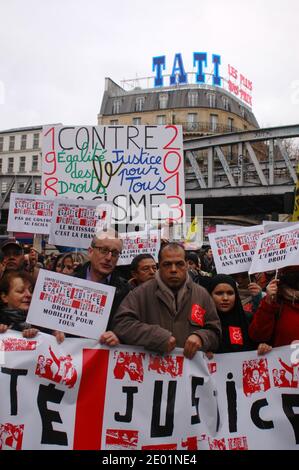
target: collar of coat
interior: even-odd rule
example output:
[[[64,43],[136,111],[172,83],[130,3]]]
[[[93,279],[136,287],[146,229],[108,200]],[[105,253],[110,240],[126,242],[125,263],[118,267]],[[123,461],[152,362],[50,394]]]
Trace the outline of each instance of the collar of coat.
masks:
[[[188,273],[187,274],[186,281],[176,293],[176,297],[175,294],[161,279],[158,271],[155,276],[161,295],[159,295],[159,290],[157,294],[162,301],[169,307],[174,311],[180,311],[182,305],[182,301],[186,293],[191,289],[193,281],[192,280]]]

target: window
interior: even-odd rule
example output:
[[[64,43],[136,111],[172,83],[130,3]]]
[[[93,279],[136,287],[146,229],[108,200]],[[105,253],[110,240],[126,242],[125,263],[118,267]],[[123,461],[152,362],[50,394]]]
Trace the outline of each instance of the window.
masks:
[[[119,99],[113,101],[113,105],[112,114],[118,114],[120,112],[121,100]]]
[[[233,120],[234,122],[233,118],[228,118],[228,130],[231,131],[233,130]]]
[[[33,136],[33,149],[35,149],[39,148],[39,134],[37,133],[36,132]]]
[[[25,184],[24,182],[20,182],[19,184],[18,182],[17,189],[18,193],[23,193],[25,189]]]
[[[25,166],[26,158],[27,157],[24,156],[20,157],[19,170],[19,172],[25,172]]]
[[[9,157],[8,162],[8,173],[13,173],[14,169],[14,161],[13,157]]]
[[[38,155],[33,155],[32,158],[32,171],[38,171]]]
[[[0,138],[0,152],[4,151],[3,150],[4,139],[2,135]]]
[[[118,125],[118,119],[114,119],[116,120],[110,120],[110,125],[112,125],[113,126]]]
[[[195,113],[188,113],[187,118],[188,122],[187,123],[187,130],[191,131],[196,130],[197,126],[197,114]]]
[[[188,106],[198,106],[198,93],[193,91],[192,91],[188,93]]]
[[[242,105],[240,108],[240,111],[242,118],[245,118],[245,109]]]
[[[135,111],[139,112],[142,111],[143,111],[144,101],[144,97],[137,97],[136,100],[135,107]]]
[[[136,117],[132,119],[132,123],[135,125],[141,125],[141,117]]]
[[[159,94],[159,108],[161,109],[165,109],[167,108],[168,100],[168,94],[164,93],[163,94]]]
[[[224,110],[229,111],[229,101],[227,97],[223,96],[222,97],[223,106]]]
[[[34,185],[34,194],[40,194],[41,192],[41,183],[35,182]]]
[[[156,119],[156,121],[157,125],[165,125],[166,123],[166,115],[158,115]]]
[[[1,157],[0,162],[0,175],[2,172],[3,162]]]
[[[9,151],[13,151],[15,147],[15,136],[10,136],[9,139]]]
[[[217,131],[218,123],[218,115],[211,114],[210,117],[210,130],[211,132],[215,132]]]
[[[4,194],[7,192],[7,182],[2,182],[1,189],[1,193]]]
[[[216,94],[214,93],[208,93],[207,96],[208,102],[208,106],[211,108],[215,108],[216,106]]]
[[[27,135],[22,135],[21,138],[21,150],[25,150],[26,148],[27,139]]]

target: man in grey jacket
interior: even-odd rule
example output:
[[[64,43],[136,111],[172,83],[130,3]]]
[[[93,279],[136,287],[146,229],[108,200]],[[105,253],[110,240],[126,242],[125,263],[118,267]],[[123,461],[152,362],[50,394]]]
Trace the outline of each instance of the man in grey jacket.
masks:
[[[191,360],[198,350],[209,351],[217,351],[221,330],[220,322],[213,301],[207,291],[199,285],[194,283],[189,276],[184,250],[178,243],[171,243],[161,248],[159,255],[159,270],[154,279],[148,281],[130,292],[122,302],[113,320],[112,329],[122,343],[141,346],[157,352],[171,352],[176,346],[184,348],[184,355]]]

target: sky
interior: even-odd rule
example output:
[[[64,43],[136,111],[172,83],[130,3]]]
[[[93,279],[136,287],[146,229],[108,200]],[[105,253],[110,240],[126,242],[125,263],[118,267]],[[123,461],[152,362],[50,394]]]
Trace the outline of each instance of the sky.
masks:
[[[193,71],[193,52],[207,52],[209,72],[212,54],[219,54],[222,60],[221,73],[225,77],[227,68],[222,64],[231,64],[253,83],[253,111],[261,127],[267,127],[299,123],[299,56],[298,52],[299,4],[298,0],[199,0],[180,1],[176,0],[111,0],[0,0],[0,130],[53,123],[81,125],[95,125],[103,96],[105,77],[109,77],[119,84],[125,79],[152,76],[152,57],[166,55],[166,73],[171,74],[175,53],[181,53],[186,71]]]

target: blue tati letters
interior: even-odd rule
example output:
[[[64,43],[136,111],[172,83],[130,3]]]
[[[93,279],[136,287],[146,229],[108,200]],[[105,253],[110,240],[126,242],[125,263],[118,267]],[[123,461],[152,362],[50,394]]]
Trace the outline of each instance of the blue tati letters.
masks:
[[[170,84],[173,85],[177,83],[182,84],[187,83],[187,75],[185,72],[183,64],[182,57],[180,53],[176,53],[175,56],[173,66],[172,73],[170,77]],[[177,75],[176,71],[177,72],[179,73]]]
[[[181,53],[176,53],[174,57],[172,72],[170,76],[170,80],[169,85],[184,84],[188,84],[188,75],[185,71]],[[196,83],[206,83],[206,76],[203,69],[208,67],[207,52],[193,52],[193,67],[197,67],[196,75],[195,79]],[[154,82],[154,87],[160,87],[164,86],[164,81],[163,72],[166,68],[166,55],[153,57],[152,69],[155,73]],[[221,56],[217,54],[212,54],[213,73],[212,78],[214,86],[221,86],[222,80],[220,74]]]

